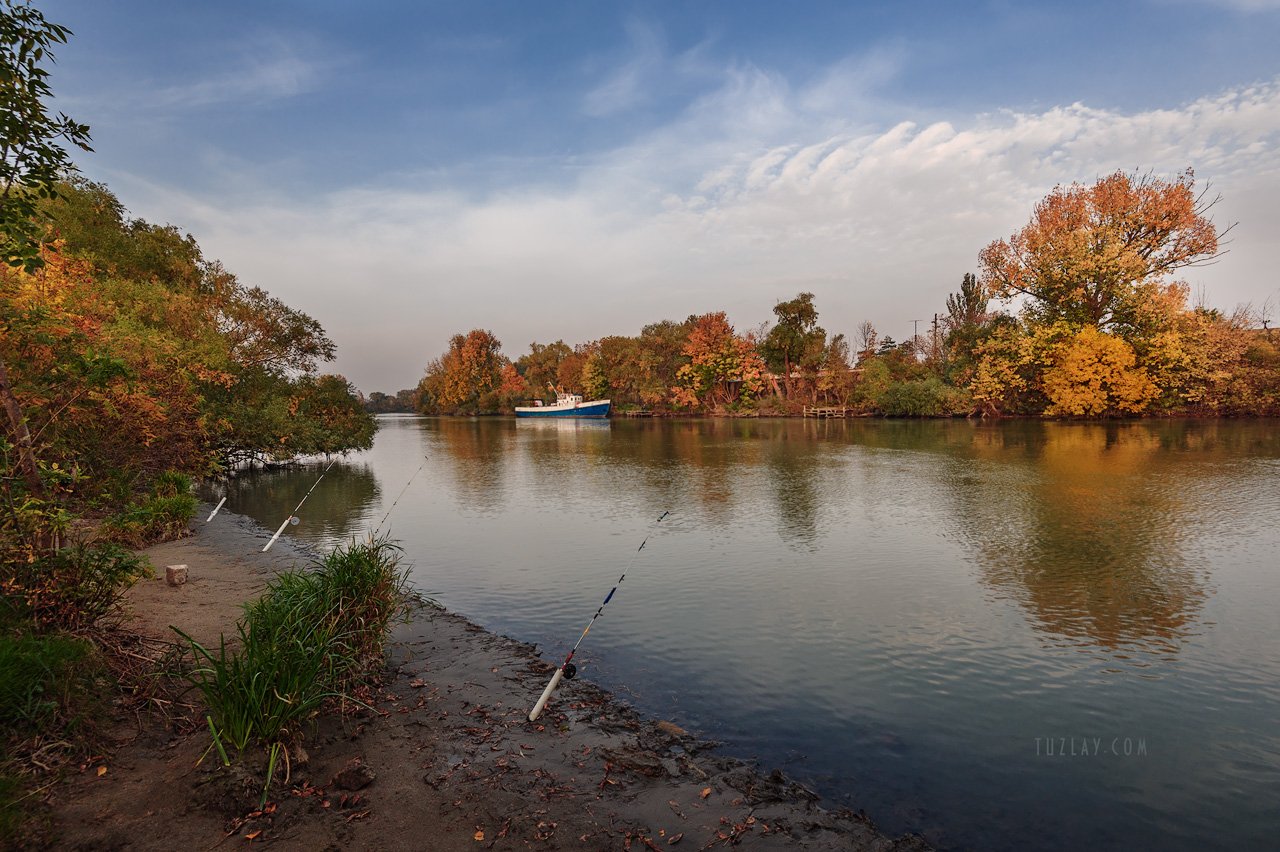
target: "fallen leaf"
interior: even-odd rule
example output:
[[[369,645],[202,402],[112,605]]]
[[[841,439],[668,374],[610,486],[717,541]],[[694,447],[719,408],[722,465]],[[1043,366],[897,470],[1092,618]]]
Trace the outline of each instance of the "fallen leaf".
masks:
[[[710,795],[712,791],[712,787],[708,787],[701,790],[700,797],[705,800]]]
[[[668,840],[668,845],[674,845],[678,843],[682,840],[683,836],[683,832],[672,836]]]
[[[99,766],[97,769],[97,776],[100,777],[106,774],[108,770],[106,766]]]
[[[477,830],[473,837],[476,842],[483,842],[485,839],[485,834],[483,830]]]
[[[254,840],[261,835],[262,831],[261,829],[244,836],[244,839],[251,841]]]

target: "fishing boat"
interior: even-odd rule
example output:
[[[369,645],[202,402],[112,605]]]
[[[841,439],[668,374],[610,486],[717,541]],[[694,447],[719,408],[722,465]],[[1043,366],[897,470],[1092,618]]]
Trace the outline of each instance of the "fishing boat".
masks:
[[[515,412],[517,417],[572,418],[608,418],[611,402],[607,399],[603,400],[583,401],[582,395],[559,392],[557,391],[555,403],[549,405],[538,399],[533,406],[517,406]]]

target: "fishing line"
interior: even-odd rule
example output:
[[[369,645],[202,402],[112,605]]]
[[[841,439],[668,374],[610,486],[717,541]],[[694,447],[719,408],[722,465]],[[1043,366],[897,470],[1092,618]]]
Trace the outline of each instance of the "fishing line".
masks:
[[[647,542],[648,537],[662,520],[669,516],[670,511],[665,511],[655,521],[624,569],[621,575],[588,623],[577,641],[568,653],[560,667],[558,667],[529,715],[529,721],[535,721],[542,712],[555,689],[563,677],[572,679],[576,673],[576,667],[571,662],[576,652],[605,607],[610,601]]]
[[[424,458],[418,469],[413,473],[391,505],[374,531],[373,535],[376,536],[392,513],[399,501],[404,495],[418,474],[425,465],[426,459]]]
[[[293,511],[284,521],[272,537],[263,548],[261,552],[266,552],[273,545],[283,532],[288,525],[301,523],[296,514],[335,463],[337,459],[336,455],[330,462]]]

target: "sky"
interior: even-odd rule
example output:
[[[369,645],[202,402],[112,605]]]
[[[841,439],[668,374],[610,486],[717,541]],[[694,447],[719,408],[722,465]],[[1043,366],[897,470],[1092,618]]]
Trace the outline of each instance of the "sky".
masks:
[[[1223,309],[1280,305],[1280,0],[1079,0],[1064,3],[976,2],[431,2],[35,0],[49,19],[74,30],[52,70],[53,107],[91,125],[95,152],[74,157],[84,175],[107,184],[135,217],[179,227],[239,277],[319,319],[338,346],[337,371],[367,393],[412,387],[455,332],[489,328],[514,360],[534,341],[581,343],[611,334],[636,335],[645,324],[723,309],[741,332],[771,319],[775,303],[811,291],[825,329],[852,337],[863,320],[901,341],[940,311],[984,246],[1019,229],[1051,188],[1124,170],[1174,177],[1188,167],[1218,201],[1211,214],[1220,228],[1234,224],[1222,259],[1182,273],[1198,300]]]

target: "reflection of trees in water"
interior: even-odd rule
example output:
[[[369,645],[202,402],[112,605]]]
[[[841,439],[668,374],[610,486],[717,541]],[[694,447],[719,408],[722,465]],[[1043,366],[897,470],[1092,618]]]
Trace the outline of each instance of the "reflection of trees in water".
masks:
[[[446,450],[455,482],[458,501],[468,508],[490,511],[500,508],[504,500],[504,477],[509,460],[506,455],[514,437],[514,422],[505,419],[453,418],[434,419],[433,424],[439,439],[438,446]]]
[[[1171,442],[1186,447],[1204,444],[1166,423],[1153,429],[1145,424],[1074,424],[1019,422],[975,429],[967,461],[949,461],[942,477],[959,506],[958,523],[968,544],[976,549],[986,583],[1021,603],[1041,631],[1115,651],[1135,647],[1158,652],[1175,652],[1192,628],[1206,597],[1203,570],[1189,563],[1183,551],[1182,536],[1198,507],[1189,500],[1187,477],[1196,475],[1194,466],[1166,451]]]
[[[381,495],[379,483],[367,465],[340,460],[335,462],[318,485],[315,485],[328,463],[318,461],[271,470],[248,472],[232,478],[222,486],[230,510],[253,518],[272,531],[297,505],[315,484],[314,490],[298,514],[301,519],[301,534],[305,537],[345,538],[365,533],[364,520]]]

